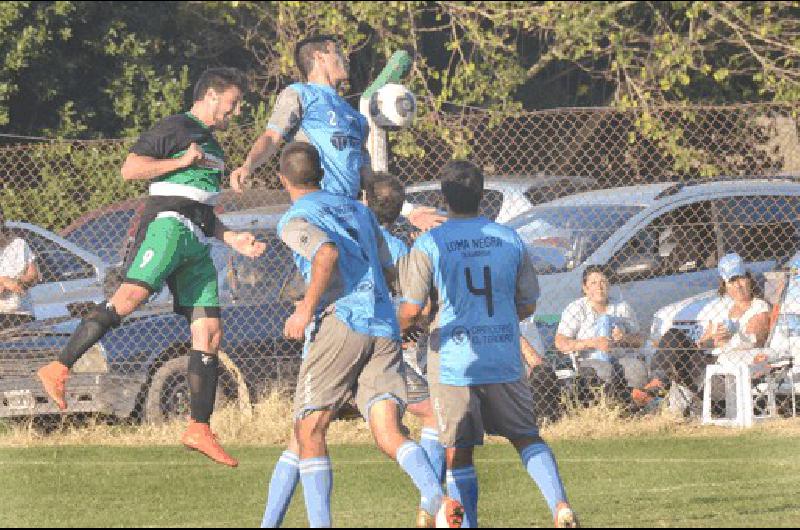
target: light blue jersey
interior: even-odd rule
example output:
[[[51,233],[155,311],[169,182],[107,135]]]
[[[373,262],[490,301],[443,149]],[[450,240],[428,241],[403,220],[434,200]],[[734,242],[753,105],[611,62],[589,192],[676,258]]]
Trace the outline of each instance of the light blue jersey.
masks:
[[[424,306],[433,287],[438,298],[439,310],[431,329],[430,348],[441,355],[440,383],[461,386],[517,382],[522,377],[518,305],[535,304],[539,294],[538,282],[522,241],[513,229],[494,223],[483,217],[466,219],[453,219],[418,237],[401,271],[404,301]]]
[[[389,230],[382,226],[380,226],[380,230],[390,250],[393,263],[397,265],[400,259],[408,254],[409,252],[408,246],[400,239],[394,236]]]
[[[383,267],[393,267],[387,246],[381,235],[377,221],[371,211],[357,201],[325,191],[319,191],[307,195],[297,200],[282,218],[278,226],[278,233],[294,252],[295,261],[306,283],[310,282],[313,257],[324,243],[333,243],[339,252],[338,271],[316,311],[318,315],[327,307],[334,305],[336,316],[355,332],[371,336],[399,339],[399,329],[390,294],[383,273]]]
[[[361,191],[361,167],[370,162],[365,147],[369,129],[367,119],[355,109],[330,86],[311,83],[295,83],[286,88],[280,95],[267,128],[277,130],[286,141],[294,140],[308,142],[315,146],[319,152],[324,172],[322,190],[356,199]]]

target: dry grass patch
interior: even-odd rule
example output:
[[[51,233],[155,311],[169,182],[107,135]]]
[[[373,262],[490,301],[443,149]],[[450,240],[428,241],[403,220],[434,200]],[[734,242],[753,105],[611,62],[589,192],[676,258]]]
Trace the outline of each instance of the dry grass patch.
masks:
[[[572,407],[561,421],[543,426],[542,435],[547,440],[667,436],[694,437],[738,436],[744,431],[738,429],[704,426],[695,420],[688,420],[672,415],[666,410],[651,415],[628,417],[620,408],[602,401],[598,406],[588,408]],[[66,416],[61,425],[46,432],[31,421],[8,423],[0,430],[0,447],[17,447],[73,445],[138,446],[176,445],[185,426],[185,421],[175,421],[160,425],[111,425],[94,418],[78,424]],[[213,417],[212,427],[224,443],[235,445],[283,445],[287,443],[292,421],[292,401],[288,394],[274,391],[251,407],[241,409],[233,405],[221,408]],[[329,442],[336,444],[372,444],[372,438],[366,423],[361,419],[334,422],[329,431]],[[746,432],[800,437],[800,419],[779,419],[758,424]],[[417,419],[407,414],[406,422],[415,438],[419,435],[420,425]],[[499,443],[505,440],[490,437],[487,443]]]

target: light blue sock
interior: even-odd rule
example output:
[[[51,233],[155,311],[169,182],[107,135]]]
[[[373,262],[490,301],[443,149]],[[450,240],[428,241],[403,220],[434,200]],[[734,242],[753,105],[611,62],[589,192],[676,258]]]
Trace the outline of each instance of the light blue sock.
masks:
[[[288,450],[283,452],[273,471],[269,487],[267,503],[263,519],[260,528],[280,528],[291,501],[300,478],[299,467],[299,456]]]
[[[444,483],[445,479],[446,466],[445,457],[445,448],[440,444],[438,436],[438,430],[434,428],[423,428],[421,435],[420,446],[423,448],[440,483]]]
[[[547,444],[542,442],[530,445],[520,452],[523,464],[542,492],[554,517],[557,504],[561,502],[567,502],[566,494],[561,480],[553,453]]]
[[[474,466],[471,466],[447,471],[446,475],[448,496],[460,502],[464,508],[465,513],[462,528],[478,528],[478,502],[479,490],[477,476]]]
[[[408,474],[420,492],[421,498],[420,507],[428,513],[435,516],[441,504],[444,493],[441,483],[436,476],[425,452],[419,445],[412,441],[407,441],[398,449],[396,459],[401,468]]]
[[[329,457],[319,457],[300,460],[300,477],[302,482],[309,524],[313,528],[328,528],[332,526],[330,509],[333,478],[331,463]]]

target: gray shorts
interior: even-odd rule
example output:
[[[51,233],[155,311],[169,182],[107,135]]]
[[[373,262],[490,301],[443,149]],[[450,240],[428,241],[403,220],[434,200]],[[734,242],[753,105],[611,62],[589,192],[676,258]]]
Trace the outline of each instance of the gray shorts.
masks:
[[[534,411],[534,403],[531,389],[525,377],[518,382],[468,386],[453,386],[439,383],[439,367],[440,357],[438,353],[429,352],[428,373],[432,399],[439,426],[439,441],[446,448],[468,448],[483,444],[485,434],[502,436],[510,440],[539,437],[539,432]]]
[[[315,411],[328,410],[336,411],[353,395],[361,414],[366,418],[373,403],[388,399],[395,400],[402,408],[407,403],[407,394],[400,342],[387,338],[367,336],[353,331],[332,313],[322,317],[317,330],[306,342],[306,356],[301,366],[295,395],[294,408],[295,418],[300,419]]]

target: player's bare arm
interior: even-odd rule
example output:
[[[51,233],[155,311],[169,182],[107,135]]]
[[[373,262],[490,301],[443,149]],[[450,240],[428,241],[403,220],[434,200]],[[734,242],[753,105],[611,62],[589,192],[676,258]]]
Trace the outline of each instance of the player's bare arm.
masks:
[[[199,163],[204,159],[204,154],[202,150],[196,143],[192,143],[184,154],[178,158],[170,159],[159,159],[132,153],[128,155],[121,169],[121,173],[124,180],[128,181],[139,180],[151,180],[180,169],[183,169]]]
[[[249,232],[239,232],[230,230],[218,218],[215,223],[215,237],[223,242],[237,252],[247,257],[256,258],[264,254],[266,248],[266,244],[257,240],[253,234]]]
[[[424,307],[413,303],[403,302],[398,309],[398,318],[401,332],[404,333],[416,325],[423,311]]]
[[[322,245],[315,255],[312,263],[310,280],[304,298],[296,306],[295,312],[285,323],[284,334],[288,339],[303,340],[306,328],[313,319],[314,313],[327,289],[337,265],[339,256],[338,248],[333,244],[327,243]]]
[[[268,129],[260,135],[252,147],[243,164],[231,173],[231,186],[233,190],[239,193],[243,193],[245,182],[252,174],[256,169],[274,157],[278,151],[283,141],[279,132],[273,129]]]

